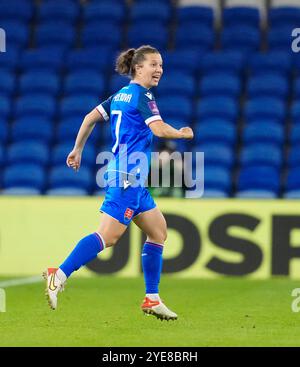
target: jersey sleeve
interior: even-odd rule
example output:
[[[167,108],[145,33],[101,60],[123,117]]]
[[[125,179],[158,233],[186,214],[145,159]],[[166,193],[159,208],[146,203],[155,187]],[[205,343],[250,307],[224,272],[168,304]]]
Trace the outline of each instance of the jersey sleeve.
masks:
[[[157,120],[161,120],[161,118],[160,113],[156,104],[155,98],[151,92],[144,92],[140,94],[137,108],[139,111],[147,126],[152,122]]]
[[[96,107],[96,108],[98,111],[103,117],[106,121],[108,121],[110,117],[110,107],[112,99],[113,96],[111,96],[103,102],[97,106]]]

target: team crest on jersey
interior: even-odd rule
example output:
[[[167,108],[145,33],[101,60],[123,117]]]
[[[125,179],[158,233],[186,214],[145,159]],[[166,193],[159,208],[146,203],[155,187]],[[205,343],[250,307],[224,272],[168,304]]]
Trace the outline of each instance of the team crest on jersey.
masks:
[[[134,211],[132,209],[128,208],[125,210],[124,217],[125,220],[130,220],[132,218]]]
[[[157,106],[155,101],[150,101],[152,102],[148,102],[148,105],[151,111],[154,115],[158,115],[160,114]]]

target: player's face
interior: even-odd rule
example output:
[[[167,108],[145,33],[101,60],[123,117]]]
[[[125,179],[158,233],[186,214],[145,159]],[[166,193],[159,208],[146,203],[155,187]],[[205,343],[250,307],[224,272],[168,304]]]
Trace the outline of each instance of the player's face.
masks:
[[[163,72],[162,65],[162,59],[160,54],[156,53],[150,53],[152,54],[147,54],[145,55],[145,59],[141,65],[138,71],[139,77],[143,84],[146,88],[149,88],[157,86],[159,82]]]

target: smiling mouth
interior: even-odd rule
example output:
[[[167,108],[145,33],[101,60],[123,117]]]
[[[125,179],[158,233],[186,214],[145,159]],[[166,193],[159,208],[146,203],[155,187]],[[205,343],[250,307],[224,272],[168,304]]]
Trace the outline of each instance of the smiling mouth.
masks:
[[[158,82],[160,78],[160,77],[157,76],[153,76],[153,79]]]

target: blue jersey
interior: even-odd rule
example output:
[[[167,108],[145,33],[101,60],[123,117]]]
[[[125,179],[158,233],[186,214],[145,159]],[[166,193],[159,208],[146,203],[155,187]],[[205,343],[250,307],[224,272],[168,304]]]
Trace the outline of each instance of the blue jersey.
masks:
[[[112,151],[115,159],[110,161],[108,165],[107,172],[109,172],[110,181],[115,179],[120,172],[127,174],[126,179],[129,180],[134,177],[142,184],[148,177],[151,155],[151,146],[153,135],[149,125],[152,121],[161,120],[160,114],[153,95],[148,89],[136,83],[132,83],[124,87],[98,106],[97,109],[101,114],[105,120],[110,121],[112,137],[113,138]]]

